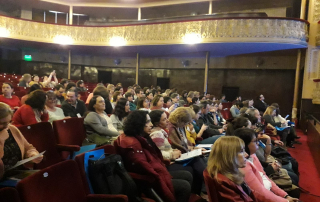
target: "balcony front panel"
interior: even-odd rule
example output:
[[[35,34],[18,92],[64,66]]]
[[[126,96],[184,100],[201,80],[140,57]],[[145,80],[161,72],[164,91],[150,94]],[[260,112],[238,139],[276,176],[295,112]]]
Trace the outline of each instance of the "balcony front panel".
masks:
[[[246,18],[224,19],[210,19],[148,24],[140,24],[123,26],[105,27],[96,27],[74,26],[50,24],[24,20],[0,16],[0,32],[4,30],[8,32],[7,38],[49,43],[55,43],[54,40],[57,35],[67,36],[73,40],[73,45],[104,46],[110,46],[110,40],[114,37],[122,37],[126,42],[126,46],[152,45],[181,44],[185,43],[184,39],[186,35],[191,34],[196,35],[201,41],[198,43],[233,42],[259,42],[282,43],[290,43],[294,44],[307,45],[308,32],[307,29],[307,22],[296,19],[276,18]]]

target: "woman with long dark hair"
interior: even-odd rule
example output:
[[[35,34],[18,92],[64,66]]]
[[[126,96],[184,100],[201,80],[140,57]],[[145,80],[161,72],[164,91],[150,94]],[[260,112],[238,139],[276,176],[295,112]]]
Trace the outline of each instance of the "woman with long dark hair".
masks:
[[[114,114],[110,115],[112,116],[110,117],[115,128],[119,131],[119,130],[123,130],[123,124],[125,119],[128,115],[130,111],[130,107],[129,102],[126,98],[120,98],[117,102],[117,103],[114,110]]]
[[[34,90],[29,96],[24,105],[23,105],[17,110],[13,116],[12,121],[13,121],[13,125],[18,126],[28,125],[33,124],[40,122],[47,122],[49,118],[48,112],[45,108],[45,104],[47,99],[47,97],[46,93],[42,90]]]
[[[180,175],[184,179],[175,179],[174,174],[168,172],[164,164],[162,155],[160,151],[149,136],[153,126],[147,111],[137,110],[129,114],[125,122],[124,129],[124,134],[120,135],[115,142],[117,152],[122,156],[125,166],[128,171],[145,175],[152,177],[154,180],[151,186],[160,196],[165,202],[185,202],[189,200],[191,189],[190,181],[192,181],[192,175],[187,171],[178,171]]]
[[[103,97],[101,96],[97,95],[93,96],[89,103],[88,108],[89,112],[86,116],[84,120],[84,123],[86,130],[87,137],[84,143],[84,144],[91,143],[99,145],[97,146],[108,144],[112,144],[115,139],[120,135],[122,131],[118,132],[116,128],[113,126],[112,121],[105,112],[105,101]]]

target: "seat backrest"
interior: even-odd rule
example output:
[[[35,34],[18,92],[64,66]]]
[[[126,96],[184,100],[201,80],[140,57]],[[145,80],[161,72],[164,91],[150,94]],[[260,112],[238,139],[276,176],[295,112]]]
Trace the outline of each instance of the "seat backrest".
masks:
[[[21,198],[25,202],[86,202],[86,195],[78,166],[76,162],[72,160],[68,160],[54,165],[44,169],[22,180],[17,184],[17,188]]]
[[[221,110],[221,114],[225,120],[233,119],[232,115],[229,109],[223,109],[225,110]]]
[[[89,185],[87,180],[85,171],[84,166],[84,158],[85,154],[83,153],[84,154],[80,154],[75,157],[75,161],[77,162],[81,175],[82,179],[84,183],[84,187],[87,194],[90,194],[90,190]],[[99,147],[92,150],[91,151],[102,149],[104,149],[104,152],[110,154],[115,154],[115,148],[111,145],[105,145],[100,147]]]
[[[232,102],[228,102],[226,103],[222,103],[223,108],[227,108],[230,109],[232,107],[233,103]]]
[[[20,202],[20,200],[18,192],[15,188],[7,187],[3,188],[1,188],[0,191],[0,201],[3,202]]]
[[[63,160],[58,150],[57,149],[52,127],[50,123],[48,122],[42,122],[34,124],[25,126],[18,127],[21,132],[30,144],[32,144],[39,152],[46,151],[44,155],[44,158],[41,163],[35,165],[36,170],[37,169],[42,169],[62,161]]]
[[[217,194],[216,187],[216,186],[214,181],[215,180],[210,177],[208,171],[207,173],[207,169],[206,168],[203,172],[204,179],[205,183],[208,196],[210,202],[220,202]]]
[[[56,140],[58,144],[71,145],[75,145],[82,146],[82,144],[86,136],[86,134],[84,126],[84,119],[82,118],[68,118],[70,119],[66,119],[53,121],[53,129]]]

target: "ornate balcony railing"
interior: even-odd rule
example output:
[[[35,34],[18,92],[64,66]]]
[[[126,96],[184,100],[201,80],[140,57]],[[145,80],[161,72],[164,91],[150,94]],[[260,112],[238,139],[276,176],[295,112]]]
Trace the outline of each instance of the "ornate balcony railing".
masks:
[[[66,36],[73,41],[72,45],[110,46],[110,40],[114,37],[121,37],[125,41],[127,46],[144,45],[184,44],[184,37],[188,34],[193,34],[201,39],[201,43],[230,42],[264,42],[300,44],[307,45],[308,33],[308,22],[303,20],[286,18],[241,18],[207,19],[199,19],[191,21],[180,21],[161,23],[139,24],[119,26],[98,27],[49,24],[1,16],[0,17],[0,32],[5,29],[8,33],[8,38],[49,43],[60,43],[53,40],[59,35]]]

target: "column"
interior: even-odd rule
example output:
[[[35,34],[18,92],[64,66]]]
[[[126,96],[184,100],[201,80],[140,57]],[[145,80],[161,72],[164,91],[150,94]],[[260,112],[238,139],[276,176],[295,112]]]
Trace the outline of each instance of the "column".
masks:
[[[138,84],[139,71],[140,61],[140,57],[139,53],[137,53],[136,66],[136,77],[135,81],[136,79],[136,84]]]
[[[301,6],[300,15],[300,19],[304,19],[305,21],[306,15],[305,17],[306,13],[306,0],[301,0]]]
[[[209,2],[209,9],[208,14],[212,14],[212,3],[214,2],[210,1]]]
[[[141,20],[141,8],[139,6],[138,11],[138,20]]]
[[[73,23],[73,6],[70,6],[69,9],[69,25],[72,25]]]
[[[203,92],[206,93],[207,93],[208,76],[208,72],[210,57],[210,52],[206,52],[206,56],[205,69],[204,84],[204,88]]]
[[[301,55],[301,51],[299,48],[297,55],[297,61],[296,70],[295,79],[294,96],[292,112],[292,121],[295,121],[297,118],[297,114],[298,98],[299,90],[300,68]]]
[[[71,51],[69,48],[68,62],[68,79],[72,78],[71,77]]]

